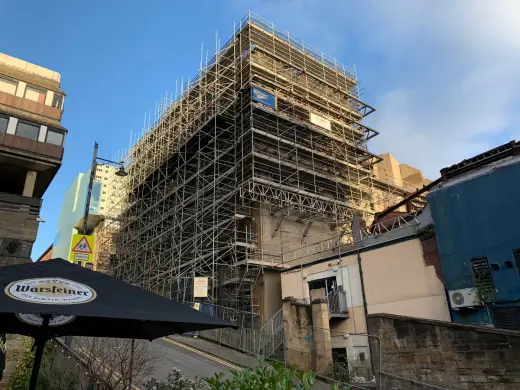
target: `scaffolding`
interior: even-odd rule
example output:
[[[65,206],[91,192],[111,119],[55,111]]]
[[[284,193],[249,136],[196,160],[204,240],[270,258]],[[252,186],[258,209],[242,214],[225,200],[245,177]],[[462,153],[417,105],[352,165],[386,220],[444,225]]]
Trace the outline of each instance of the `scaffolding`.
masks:
[[[165,296],[182,301],[193,300],[193,276],[209,277],[209,302],[246,311],[258,310],[260,297],[253,295],[254,287],[265,270],[283,270],[284,254],[298,247],[345,235],[356,213],[369,222],[374,215],[373,178],[371,166],[381,159],[368,151],[367,142],[379,133],[362,123],[363,118],[375,110],[360,99],[355,72],[253,13],[249,13],[234,29],[232,38],[220,47],[217,38],[215,55],[202,66],[196,77],[181,85],[174,98],[163,98],[142,137],[131,148],[124,159],[129,175],[114,182],[117,201],[104,222],[98,243],[99,260],[117,277]]]

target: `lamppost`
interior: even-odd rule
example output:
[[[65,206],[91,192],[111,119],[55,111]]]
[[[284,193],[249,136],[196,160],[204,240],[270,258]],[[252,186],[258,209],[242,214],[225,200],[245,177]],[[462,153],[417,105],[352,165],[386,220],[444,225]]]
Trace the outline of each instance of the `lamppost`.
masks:
[[[88,218],[93,184],[96,172],[96,168],[98,160],[110,163],[119,166],[118,170],[115,174],[116,176],[121,177],[127,176],[128,174],[125,170],[122,162],[117,162],[106,159],[101,158],[97,156],[98,148],[98,144],[99,143],[95,142],[92,162],[90,176],[89,180],[84,214],[83,227],[83,234],[88,234]]]

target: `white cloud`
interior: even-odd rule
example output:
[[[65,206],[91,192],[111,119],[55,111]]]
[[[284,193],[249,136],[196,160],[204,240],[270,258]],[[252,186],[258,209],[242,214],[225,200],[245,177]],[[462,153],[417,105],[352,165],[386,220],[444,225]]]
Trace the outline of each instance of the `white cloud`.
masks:
[[[401,162],[420,167],[430,178],[436,178],[440,169],[508,140],[503,137],[520,139],[520,21],[520,2],[513,0],[442,0],[434,2],[418,0],[357,2],[336,1],[286,0],[256,2],[238,1],[234,4],[242,9],[248,6],[296,35],[301,36],[329,53],[364,66],[357,71],[364,79],[365,91],[364,98],[378,110],[366,121],[381,133],[373,142],[372,149],[377,152],[391,151]]]

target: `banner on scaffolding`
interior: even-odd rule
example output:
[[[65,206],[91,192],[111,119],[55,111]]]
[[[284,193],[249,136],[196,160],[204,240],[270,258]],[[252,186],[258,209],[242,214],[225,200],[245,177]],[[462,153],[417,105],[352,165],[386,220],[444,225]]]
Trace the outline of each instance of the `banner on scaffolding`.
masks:
[[[272,108],[276,110],[276,100],[275,96],[271,94],[266,91],[256,87],[252,87],[252,95],[253,101],[255,101]]]
[[[330,120],[327,119],[315,114],[311,112],[310,115],[310,119],[309,117],[310,122],[316,125],[326,129],[329,130],[331,130],[331,124]]]
[[[206,298],[208,295],[208,277],[194,277],[194,298]]]

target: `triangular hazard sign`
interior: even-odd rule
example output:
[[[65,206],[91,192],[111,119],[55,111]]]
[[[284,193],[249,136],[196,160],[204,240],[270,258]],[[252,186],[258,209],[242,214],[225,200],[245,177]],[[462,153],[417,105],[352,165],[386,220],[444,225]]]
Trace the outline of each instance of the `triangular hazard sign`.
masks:
[[[82,237],[80,240],[72,250],[72,252],[91,253],[92,253],[92,249],[91,249],[86,237]]]

